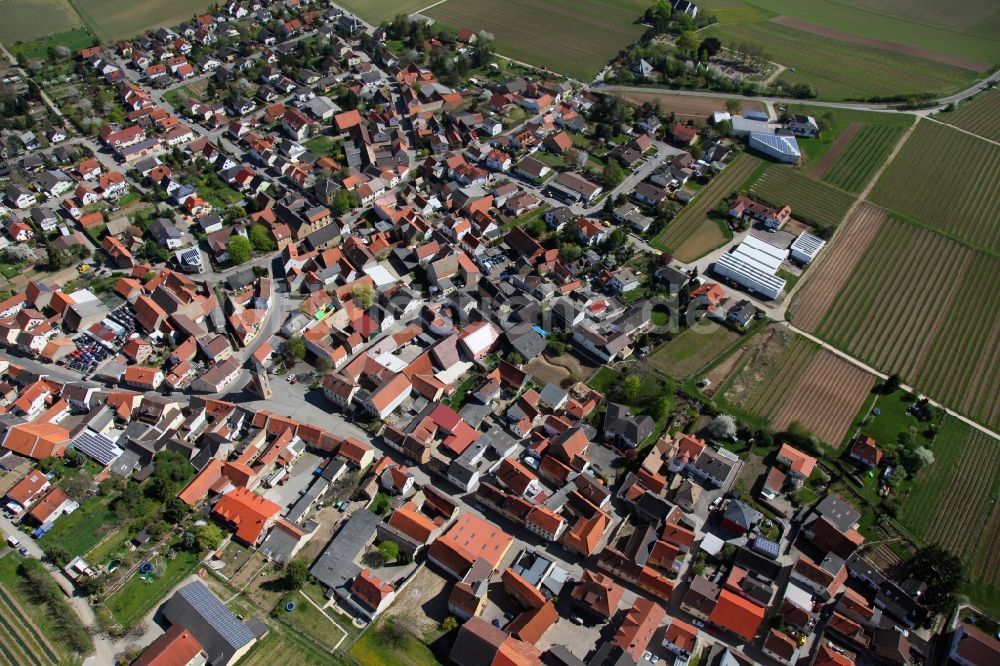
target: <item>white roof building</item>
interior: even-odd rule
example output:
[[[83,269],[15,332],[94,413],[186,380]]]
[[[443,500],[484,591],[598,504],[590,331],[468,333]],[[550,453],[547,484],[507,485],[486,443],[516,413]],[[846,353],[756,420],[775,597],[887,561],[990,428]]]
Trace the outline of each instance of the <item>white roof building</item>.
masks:
[[[732,251],[719,257],[714,265],[714,270],[720,275],[732,280],[751,291],[772,299],[777,298],[785,288],[786,281],[776,276],[778,270],[788,255],[788,251],[778,248],[755,236],[750,235]]]
[[[791,256],[792,259],[802,264],[807,265],[813,261],[819,252],[825,246],[826,241],[818,237],[807,232],[802,232],[790,246]]]
[[[748,147],[752,150],[783,163],[796,164],[801,158],[801,152],[794,136],[773,134],[758,132],[750,132],[748,140]]]

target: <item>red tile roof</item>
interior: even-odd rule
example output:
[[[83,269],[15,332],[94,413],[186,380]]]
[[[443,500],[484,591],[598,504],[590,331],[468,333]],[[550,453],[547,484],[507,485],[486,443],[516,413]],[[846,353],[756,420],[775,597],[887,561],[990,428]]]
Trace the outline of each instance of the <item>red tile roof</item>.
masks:
[[[33,470],[28,473],[7,492],[7,497],[21,505],[22,507],[37,497],[40,493],[49,483],[48,477],[40,471]]]
[[[715,607],[708,618],[710,622],[737,635],[746,641],[751,641],[764,617],[764,609],[751,602],[723,588],[720,593]]]
[[[652,639],[654,634],[666,616],[666,611],[658,604],[643,597],[638,597],[630,608],[611,642],[631,656],[634,662],[640,662],[644,652]]]
[[[547,600],[545,596],[540,591],[512,569],[508,568],[503,573],[502,578],[504,589],[522,605],[529,608],[536,609],[541,608]]]
[[[131,666],[187,666],[199,653],[203,652],[203,648],[199,641],[182,624],[174,624],[161,636],[157,639],[133,662]]]
[[[600,573],[595,573],[589,570],[584,570],[581,580],[572,590],[571,596],[574,600],[590,609],[602,617],[609,618],[616,612],[624,590],[608,576]]]
[[[389,584],[382,581],[368,569],[363,569],[353,580],[351,586],[351,592],[361,600],[363,604],[372,610],[377,610],[380,604],[392,593],[394,588]]]
[[[256,544],[260,537],[280,511],[280,506],[241,487],[226,494],[217,502],[211,513],[236,528],[235,537],[242,542],[249,544]]]

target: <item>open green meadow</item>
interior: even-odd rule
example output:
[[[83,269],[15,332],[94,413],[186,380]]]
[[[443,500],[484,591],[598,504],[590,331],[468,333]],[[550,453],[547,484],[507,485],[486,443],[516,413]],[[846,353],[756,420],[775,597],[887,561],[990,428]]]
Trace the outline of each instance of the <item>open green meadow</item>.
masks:
[[[829,100],[865,99],[870,97],[902,96],[944,92],[961,88],[975,80],[976,72],[909,55],[821,36],[770,22],[714,26],[699,33],[701,37],[716,36],[727,46],[746,43],[758,44],[775,61],[790,68],[780,75],[779,81],[790,84],[808,83],[814,87],[819,98]]]
[[[74,6],[86,25],[105,43],[135,37],[149,30],[164,26],[171,27],[189,19],[195,14],[202,13],[217,4],[210,0],[174,0],[170,3],[157,0],[75,0]]]
[[[986,28],[997,23],[998,9],[996,3],[989,0],[945,0],[939,3],[932,0],[744,0],[740,2],[708,0],[700,5],[703,11],[712,11],[714,7],[721,6],[729,8],[750,7],[866,38],[891,41],[909,46],[991,63],[1000,62],[1000,32],[989,32]],[[941,21],[941,16],[949,16],[949,21]]]
[[[397,14],[411,14],[434,3],[435,0],[343,0],[339,5],[370,23],[377,25],[386,21],[391,21]]]
[[[890,125],[864,125],[826,172],[822,175],[822,180],[848,192],[855,193],[860,192],[887,158],[895,144],[904,131],[902,127]]]
[[[61,33],[81,27],[82,23],[79,17],[67,0],[0,0],[0,41],[9,48],[18,42],[26,42],[57,33]]]
[[[670,222],[662,233],[652,241],[652,245],[671,253],[681,261],[688,262],[695,260],[725,242],[727,238],[720,226],[720,221],[712,219],[708,216],[728,195],[738,190],[761,163],[758,159],[743,153],[735,159],[703,189],[699,191],[692,201]]]
[[[45,58],[48,53],[48,49],[60,46],[66,47],[73,53],[93,45],[97,42],[92,35],[84,26],[19,44],[8,48],[16,55],[23,55],[26,59]]]
[[[199,554],[184,550],[179,550],[173,560],[163,561],[163,570],[158,572],[150,581],[143,580],[137,572],[105,602],[113,617],[124,627],[130,627],[141,621],[146,614],[162,601],[163,597],[193,571],[200,558]]]
[[[993,141],[1000,142],[1000,90],[993,90],[979,94],[973,98],[960,103],[955,111],[936,114],[934,119],[954,126]]]
[[[839,224],[854,201],[854,197],[837,188],[804,175],[801,171],[793,167],[774,165],[751,187],[751,194],[775,206],[790,205],[794,218],[815,226],[831,229]]]
[[[872,202],[917,220],[959,240],[992,253],[1000,253],[1000,219],[997,215],[997,204],[1000,199],[1000,146],[987,142],[943,124],[921,120],[896,157],[876,183],[869,197]]]
[[[1000,312],[1000,291],[995,289],[996,276],[1000,273],[1000,259],[962,244],[924,227],[891,217],[882,222],[873,239],[853,266],[826,263],[817,267],[821,272],[812,276],[815,285],[837,282],[840,286],[813,334],[886,372],[895,372],[920,391],[954,409],[994,428],[1000,425],[1000,346],[996,333],[996,318],[989,313]],[[820,296],[804,291],[803,298]],[[850,268],[846,279],[839,273]]]
[[[494,34],[498,53],[534,65],[547,68],[589,82],[610,59],[642,34],[644,28],[636,23],[650,4],[647,0],[507,0],[501,3],[494,0],[448,0],[425,12],[441,25],[455,29],[485,30]]]

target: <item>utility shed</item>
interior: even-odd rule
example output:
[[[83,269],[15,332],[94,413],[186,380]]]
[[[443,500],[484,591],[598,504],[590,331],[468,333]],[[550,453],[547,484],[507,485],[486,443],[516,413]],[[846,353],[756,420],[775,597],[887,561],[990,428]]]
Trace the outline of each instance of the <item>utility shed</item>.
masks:
[[[818,237],[807,232],[802,232],[790,246],[791,256],[792,259],[802,264],[807,265],[811,263],[825,245],[826,241]]]

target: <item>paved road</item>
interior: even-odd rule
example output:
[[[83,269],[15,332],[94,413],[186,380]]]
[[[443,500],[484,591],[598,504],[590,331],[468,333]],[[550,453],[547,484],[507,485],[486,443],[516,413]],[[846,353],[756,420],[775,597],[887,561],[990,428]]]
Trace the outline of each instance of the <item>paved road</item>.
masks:
[[[763,96],[695,90],[676,90],[664,87],[642,86],[627,86],[599,83],[591,84],[591,89],[598,92],[664,93],[684,96],[707,97],[723,99],[739,98],[773,104],[807,104],[811,106],[882,112],[905,113],[921,116],[926,116],[939,110],[950,103],[956,103],[978,93],[1000,81],[1000,70],[985,79],[954,95],[936,100],[936,105],[930,108],[909,110],[900,108],[896,105],[879,103],[841,102],[833,102],[785,97]]]

